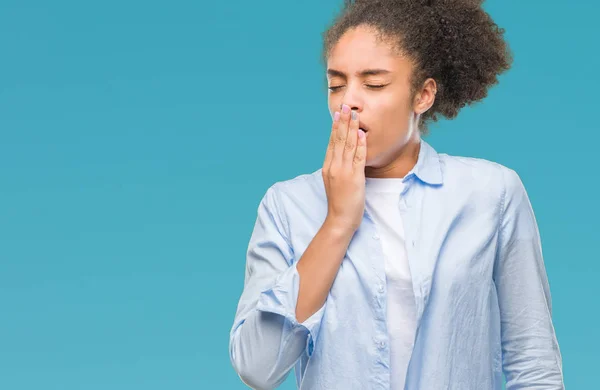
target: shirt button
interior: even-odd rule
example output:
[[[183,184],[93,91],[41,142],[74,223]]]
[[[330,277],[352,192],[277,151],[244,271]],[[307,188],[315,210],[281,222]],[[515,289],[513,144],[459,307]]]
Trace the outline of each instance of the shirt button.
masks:
[[[384,286],[382,285],[380,285],[378,289],[379,292],[382,293],[384,292]]]
[[[374,234],[373,237],[374,240],[379,240],[380,238],[378,234]]]
[[[379,343],[379,347],[380,349],[384,349],[385,347],[385,343],[384,341],[380,341]]]

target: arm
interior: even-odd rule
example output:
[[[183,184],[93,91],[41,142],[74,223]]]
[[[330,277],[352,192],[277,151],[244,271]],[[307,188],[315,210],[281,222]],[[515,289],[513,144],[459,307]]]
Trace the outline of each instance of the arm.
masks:
[[[281,385],[300,356],[305,352],[310,356],[316,342],[327,295],[330,289],[351,237],[349,233],[329,221],[325,223],[313,239],[300,260],[294,263],[294,254],[284,229],[284,224],[277,211],[276,189],[271,187],[261,201],[255,226],[248,246],[244,287],[230,335],[230,359],[241,380],[255,389],[271,389]]]
[[[533,211],[526,191],[517,173],[508,169],[504,171],[505,189],[499,235],[498,251],[494,271],[494,280],[497,290],[500,309],[503,362],[503,368],[507,381],[507,390],[528,389],[564,389],[562,369],[562,360],[551,317],[551,299],[548,280],[543,259],[539,232]]]

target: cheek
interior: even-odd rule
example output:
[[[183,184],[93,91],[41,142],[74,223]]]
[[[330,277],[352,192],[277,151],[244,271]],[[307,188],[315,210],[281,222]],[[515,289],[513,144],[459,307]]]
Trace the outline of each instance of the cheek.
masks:
[[[397,129],[404,126],[408,118],[408,111],[404,104],[405,102],[397,98],[390,97],[389,99],[384,99],[381,103],[378,111],[381,125],[389,131],[393,129]]]
[[[336,104],[332,101],[330,101],[329,100],[328,105],[330,116],[333,119],[334,114],[337,110],[338,112]]]
[[[386,111],[387,113],[386,118],[389,122],[398,126],[404,127],[410,120],[412,111],[409,104],[409,97],[403,94],[399,96],[397,94],[394,98],[390,98],[387,102]]]
[[[336,111],[339,107],[340,101],[340,97],[336,96],[336,94],[333,94],[333,96],[330,92],[328,95],[328,100],[327,100],[329,108],[332,113]]]
[[[388,145],[395,144],[406,136],[410,125],[410,114],[407,108],[395,106],[393,107],[387,107],[384,114],[380,118],[379,127],[381,130],[377,135],[377,141]]]

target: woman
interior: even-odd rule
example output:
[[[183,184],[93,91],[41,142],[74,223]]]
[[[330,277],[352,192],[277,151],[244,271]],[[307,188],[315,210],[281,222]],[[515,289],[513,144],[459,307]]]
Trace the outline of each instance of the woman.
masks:
[[[230,335],[230,358],[244,383],[256,389],[272,389],[281,384],[294,366],[299,389],[358,389],[463,390],[501,389],[505,373],[507,389],[563,389],[561,357],[551,318],[551,298],[534,214],[521,180],[513,170],[488,160],[439,154],[421,138],[438,115],[453,118],[463,106],[483,99],[499,74],[510,68],[511,56],[500,30],[477,1],[362,0],[348,3],[325,34],[324,55],[329,86],[329,108],[334,120],[322,170],[271,185],[262,199],[248,249],[244,287]]]

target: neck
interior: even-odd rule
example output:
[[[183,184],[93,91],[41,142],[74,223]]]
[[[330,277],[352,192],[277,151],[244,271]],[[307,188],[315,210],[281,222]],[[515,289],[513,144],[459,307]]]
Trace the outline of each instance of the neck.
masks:
[[[375,178],[404,178],[416,164],[419,156],[421,139],[417,132],[415,136],[411,137],[409,141],[398,151],[395,154],[391,161],[391,162],[377,166],[365,166],[365,176]]]

